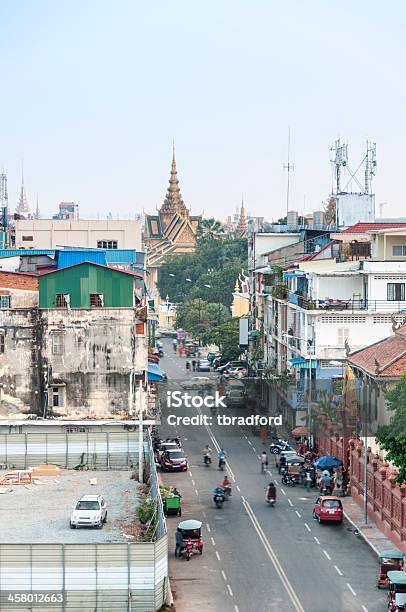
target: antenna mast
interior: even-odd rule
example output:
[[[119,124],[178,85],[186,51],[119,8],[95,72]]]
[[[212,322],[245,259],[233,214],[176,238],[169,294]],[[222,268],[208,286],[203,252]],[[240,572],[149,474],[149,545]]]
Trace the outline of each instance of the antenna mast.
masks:
[[[366,144],[365,169],[365,185],[364,190],[365,194],[369,194],[371,191],[372,181],[373,177],[376,173],[377,162],[376,157],[376,143],[370,143],[368,140]]]
[[[330,160],[333,167],[334,176],[335,182],[335,193],[337,194],[341,193],[341,167],[346,168],[348,163],[348,145],[346,144],[341,145],[340,138],[338,138],[333,145],[330,150],[331,154]]]
[[[289,126],[288,133],[288,151],[287,164],[284,165],[284,169],[287,170],[287,186],[286,207],[286,219],[287,219],[287,215],[289,211],[289,207],[290,187],[290,174],[294,169],[294,164],[290,162],[290,128]],[[287,220],[286,221],[287,224]]]
[[[7,179],[7,175],[3,168],[0,174],[0,224],[3,230],[3,231],[7,232],[8,220],[8,198]],[[6,235],[6,243],[7,241],[7,233]]]

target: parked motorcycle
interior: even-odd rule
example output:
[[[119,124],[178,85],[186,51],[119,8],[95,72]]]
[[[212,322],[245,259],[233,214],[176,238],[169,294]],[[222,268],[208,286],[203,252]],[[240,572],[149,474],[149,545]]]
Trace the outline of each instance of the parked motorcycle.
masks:
[[[269,450],[270,448],[270,453],[275,454],[279,454],[283,451],[287,451],[292,450],[292,448],[290,444],[285,440],[279,440],[276,442],[272,442],[270,445]]]
[[[286,473],[285,473],[282,478],[282,484],[294,487],[296,484],[296,479],[291,476],[290,474]]]

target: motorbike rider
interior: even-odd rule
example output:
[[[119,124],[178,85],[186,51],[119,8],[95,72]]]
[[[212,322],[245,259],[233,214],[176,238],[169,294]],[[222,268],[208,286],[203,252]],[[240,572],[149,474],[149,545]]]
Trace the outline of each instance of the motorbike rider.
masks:
[[[223,498],[222,500],[224,503],[225,497],[225,491],[223,487],[221,486],[217,486],[214,491],[213,500],[216,504],[216,498],[217,496],[221,496]]]
[[[268,466],[268,456],[266,451],[264,449],[261,454],[261,473],[264,473]]]
[[[203,452],[204,463],[211,463],[211,456],[212,450],[209,446],[208,444],[204,447]]]
[[[177,340],[175,339],[174,338],[172,343],[173,349],[173,350],[176,354],[177,350]]]
[[[272,481],[268,484],[267,491],[267,499],[269,500],[273,499],[276,500],[276,489],[275,485]]]
[[[225,475],[223,480],[220,486],[223,488],[228,495],[229,496],[231,496],[232,487],[231,486],[231,481],[229,480],[227,475]]]
[[[219,467],[220,469],[222,465],[224,465],[226,458],[226,454],[223,448],[221,448],[219,452],[218,450]]]

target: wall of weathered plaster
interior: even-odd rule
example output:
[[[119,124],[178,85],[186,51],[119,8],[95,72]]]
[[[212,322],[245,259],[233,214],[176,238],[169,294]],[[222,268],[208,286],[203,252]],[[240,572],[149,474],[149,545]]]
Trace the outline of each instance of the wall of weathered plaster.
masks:
[[[21,309],[25,308],[29,309],[34,308],[38,306],[38,291],[23,290],[15,289],[0,289],[0,295],[6,295],[10,296],[11,308]]]
[[[72,417],[99,417],[126,416],[131,405],[130,385],[145,372],[147,361],[147,348],[145,335],[136,332],[136,324],[140,322],[133,309],[58,310],[39,310],[35,308],[24,310],[0,310],[0,332],[5,338],[5,351],[0,356],[0,418],[23,411],[42,415],[45,407],[48,403],[46,393],[48,385],[63,385],[64,405],[54,412]],[[52,337],[55,333],[63,337],[63,349],[61,354],[54,354]]]

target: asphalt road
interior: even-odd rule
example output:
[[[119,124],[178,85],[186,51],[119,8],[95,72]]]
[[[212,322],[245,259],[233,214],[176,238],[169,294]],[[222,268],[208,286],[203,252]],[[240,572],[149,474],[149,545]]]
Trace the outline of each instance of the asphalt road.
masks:
[[[263,448],[261,441],[251,433],[251,428],[219,426],[214,418],[212,425],[170,427],[166,422],[167,415],[188,416],[199,414],[211,415],[209,408],[164,408],[160,433],[164,436],[176,433],[180,438],[189,460],[189,473],[164,475],[165,482],[176,484],[183,495],[182,518],[195,518],[203,522],[205,548],[203,556],[192,557],[191,562],[170,558],[172,582],[178,598],[178,608],[181,612],[193,609],[191,604],[200,602],[203,610],[217,610],[239,612],[257,611],[316,612],[380,612],[386,609],[386,594],[375,587],[378,568],[376,557],[363,540],[355,535],[351,526],[344,521],[343,525],[320,525],[311,518],[316,495],[313,489],[309,494],[300,486],[293,488],[282,486],[271,458],[269,474],[261,475],[259,455]],[[220,511],[215,508],[212,500],[213,490],[223,477],[214,460],[210,469],[203,465],[202,450],[206,443],[214,450],[223,447],[228,454],[227,472],[233,483],[233,495]],[[185,359],[173,354],[170,340],[164,340],[165,354],[161,364],[172,384],[186,378]],[[271,477],[277,484],[277,504],[272,508],[265,503],[265,487]],[[244,409],[220,409],[220,411],[244,416]],[[178,518],[168,518],[170,534],[174,533]]]

